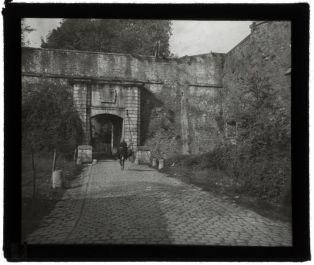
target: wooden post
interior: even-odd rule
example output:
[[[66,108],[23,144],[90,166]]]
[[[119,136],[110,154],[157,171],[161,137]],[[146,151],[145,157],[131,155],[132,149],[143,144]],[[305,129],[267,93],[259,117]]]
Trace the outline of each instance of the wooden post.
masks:
[[[33,178],[33,199],[35,198],[36,190],[36,173],[35,169],[34,154],[32,147],[31,149],[32,164]]]
[[[52,167],[52,173],[53,173],[55,169],[56,159],[56,149],[54,149],[54,153]]]

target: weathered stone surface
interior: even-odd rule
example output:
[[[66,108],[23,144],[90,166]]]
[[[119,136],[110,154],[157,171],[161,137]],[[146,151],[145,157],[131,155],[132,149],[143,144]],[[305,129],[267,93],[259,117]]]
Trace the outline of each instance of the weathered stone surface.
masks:
[[[151,151],[149,150],[137,150],[136,153],[136,157],[141,164],[150,164],[151,160]]]
[[[133,56],[125,54],[111,54],[75,51],[38,49],[24,48],[23,53],[23,61],[22,66],[24,91],[30,90],[29,85],[33,82],[41,83],[44,79],[49,81],[60,80],[65,80],[61,85],[65,87],[72,87],[74,101],[82,121],[85,134],[85,143],[89,143],[90,119],[96,115],[103,114],[109,114],[122,117],[124,126],[124,138],[128,144],[132,143],[136,146],[142,144],[146,144],[153,148],[155,153],[157,148],[167,145],[165,150],[158,151],[162,157],[176,153],[180,153],[182,141],[180,139],[180,122],[182,114],[180,102],[180,93],[181,85],[186,83],[193,84],[189,97],[200,96],[194,91],[198,91],[199,86],[203,86],[200,90],[211,91],[221,85],[221,76],[224,54],[209,54],[178,59],[158,59],[151,57]],[[187,136],[189,132],[190,121],[186,120],[185,128],[186,134],[186,145],[195,143],[191,140],[194,136]],[[156,142],[162,143],[156,146]],[[186,106],[187,111],[190,106]]]
[[[88,163],[92,162],[92,146],[88,145],[79,145],[77,149],[78,154],[77,155],[77,160],[78,158],[81,162],[82,163]]]
[[[258,23],[250,35],[230,51],[226,54],[223,73],[223,87],[226,93],[229,91],[239,90],[248,79],[251,73],[256,73],[265,79],[268,79],[268,83],[276,90],[280,91],[282,105],[289,109],[291,105],[291,77],[285,73],[290,69],[291,72],[291,27],[290,22],[286,21],[279,22],[273,21],[275,22],[264,22]],[[228,97],[223,98],[223,105],[227,104]],[[225,112],[226,117],[233,114],[231,113]]]
[[[188,75],[192,78],[191,82],[195,84],[221,85],[221,75],[223,59],[224,55],[212,53],[199,56],[186,57],[181,59],[159,59],[154,57],[144,56],[133,56],[129,54],[116,54],[82,51],[46,49],[23,48],[22,57],[22,73],[33,75],[35,74],[42,75],[42,74],[70,78],[84,78],[114,80],[119,81],[123,80],[127,81],[138,81],[147,83],[166,82],[172,82],[181,72]]]
[[[247,78],[247,72],[255,71],[268,78],[274,88],[279,89],[284,106],[290,107],[290,76],[287,72],[291,71],[291,50],[290,39],[291,31],[289,22],[264,22],[258,24],[250,35],[229,52],[225,54],[211,53],[194,56],[188,56],[178,59],[163,59],[146,56],[135,56],[127,54],[114,54],[93,52],[45,49],[22,48],[22,69],[23,99],[27,96],[36,85],[44,81],[53,83],[73,91],[73,98],[83,123],[83,128],[85,132],[85,142],[89,144],[90,117],[101,114],[109,114],[120,116],[123,120],[125,139],[128,143],[132,141],[135,146],[146,145],[150,147],[153,156],[166,158],[183,152],[192,154],[207,152],[214,149],[224,138],[224,119],[231,115],[226,107],[228,99],[225,92],[239,89],[243,84],[242,80]]]

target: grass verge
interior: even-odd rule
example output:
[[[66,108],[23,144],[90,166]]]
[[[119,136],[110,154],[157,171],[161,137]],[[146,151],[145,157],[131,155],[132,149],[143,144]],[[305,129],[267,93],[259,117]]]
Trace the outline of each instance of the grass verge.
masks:
[[[164,169],[161,171],[171,177],[177,178],[187,183],[192,184],[201,188],[204,190],[209,191],[228,201],[238,204],[254,211],[261,215],[274,220],[279,220],[285,222],[291,222],[291,202],[282,202],[276,203],[261,199],[256,196],[249,190],[245,186],[245,185],[225,172],[221,170],[205,166],[203,157],[199,156],[190,156],[179,156],[166,160]]]
[[[52,163],[52,156],[45,154],[38,155],[34,157],[35,163],[36,180],[35,183],[35,196],[34,193],[34,185],[31,155],[23,152],[22,161],[22,243],[26,238],[27,236],[38,228],[43,218],[51,212],[58,200],[60,200],[65,190],[61,188],[57,189],[52,189],[51,185]],[[71,161],[64,159],[66,158],[58,157],[56,169],[62,170],[63,172],[65,182],[71,182],[78,176],[82,168],[81,166],[77,166]]]

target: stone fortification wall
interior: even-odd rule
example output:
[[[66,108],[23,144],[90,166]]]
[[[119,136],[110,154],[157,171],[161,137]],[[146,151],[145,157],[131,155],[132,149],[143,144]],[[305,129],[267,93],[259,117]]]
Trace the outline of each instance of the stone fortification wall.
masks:
[[[34,74],[64,78],[76,78],[118,81],[132,81],[148,83],[163,83],[172,82],[178,79],[182,72],[188,74],[190,84],[196,84],[214,86],[221,86],[221,76],[223,60],[223,55],[214,53],[201,56],[186,57],[181,59],[159,59],[154,57],[144,56],[135,56],[128,54],[116,54],[92,52],[65,50],[45,49],[23,48],[22,57],[22,71],[24,75],[36,75]]]
[[[252,74],[255,73],[270,84],[275,89],[279,92],[282,101],[282,105],[290,109],[291,82],[290,78],[291,66],[291,27],[290,22],[278,21],[272,22],[257,22],[251,26],[251,34],[230,51],[226,54],[222,79],[223,81],[224,94],[223,99],[224,105],[228,105],[229,93],[235,90],[240,90],[244,83],[246,83]],[[232,113],[228,113],[228,109],[225,109],[225,116],[232,116]]]
[[[223,67],[224,55],[213,53],[177,59],[162,59],[144,56],[135,56],[127,54],[109,54],[93,52],[23,48],[22,57],[22,79],[24,96],[29,93],[34,85],[45,81],[56,83],[66,89],[72,89],[74,100],[82,120],[85,133],[89,130],[89,120],[92,115],[103,113],[102,109],[98,108],[95,96],[88,94],[87,88],[99,84],[106,86],[117,87],[118,98],[116,104],[111,104],[106,113],[117,115],[125,120],[124,129],[126,133],[136,137],[135,145],[144,145],[149,147],[154,155],[166,157],[182,153],[182,146],[185,146],[185,153],[197,153],[212,149],[217,139],[217,126],[216,119],[218,103],[217,92],[222,84],[221,78]],[[129,110],[129,117],[126,117],[125,109]],[[91,108],[86,107],[90,101]],[[132,136],[126,135],[127,140]]]
[[[146,56],[136,56],[128,54],[112,54],[92,52],[46,49],[23,48],[22,57],[22,72],[23,94],[24,98],[38,84],[44,81],[54,83],[72,91],[85,127],[85,131],[89,130],[88,126],[90,116],[103,112],[97,104],[97,93],[88,97],[87,88],[100,83],[104,86],[116,87],[115,91],[118,95],[118,101],[108,107],[107,113],[117,115],[127,121],[125,109],[129,109],[130,113],[131,123],[125,124],[125,129],[136,135],[136,144],[148,146],[155,156],[169,157],[176,154],[209,152],[224,138],[224,122],[232,117],[232,113],[228,109],[228,101],[233,100],[229,95],[234,91],[240,90],[252,73],[257,73],[279,91],[283,106],[290,107],[291,35],[290,22],[258,22],[253,25],[251,34],[225,55],[213,53],[194,56],[189,56],[178,59],[163,59]],[[86,108],[87,100],[91,100],[91,109]]]
[[[37,85],[44,81],[54,83],[72,91],[85,127],[85,131],[89,130],[88,126],[90,116],[103,112],[98,106],[96,93],[89,98],[85,88],[101,84],[105,86],[116,87],[115,91],[118,95],[118,100],[107,109],[107,113],[116,115],[127,121],[125,109],[129,109],[132,122],[125,125],[125,130],[136,134],[136,144],[148,146],[152,151],[153,155],[167,157],[177,154],[199,153],[211,151],[225,138],[224,131],[226,120],[232,118],[232,113],[228,109],[228,101],[233,100],[229,96],[232,91],[240,90],[253,72],[266,79],[273,87],[279,91],[283,106],[290,109],[291,33],[290,22],[273,22],[258,22],[253,25],[251,34],[226,54],[211,53],[202,55],[184,57],[179,59],[163,59],[146,56],[138,56],[127,54],[115,54],[92,52],[46,49],[23,48],[22,57],[22,81],[24,98]],[[93,102],[90,109],[86,108],[87,99]]]

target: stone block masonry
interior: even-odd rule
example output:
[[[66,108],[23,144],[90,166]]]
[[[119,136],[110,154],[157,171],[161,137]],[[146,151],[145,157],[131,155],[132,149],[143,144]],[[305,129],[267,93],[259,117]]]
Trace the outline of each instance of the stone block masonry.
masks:
[[[133,56],[129,54],[119,54],[66,50],[48,49],[22,48],[22,71],[23,75],[39,76],[52,76],[56,78],[66,77],[69,78],[79,78],[87,80],[118,82],[136,81],[134,82],[153,84],[172,83],[183,73],[189,75],[191,84],[199,84],[217,86],[221,86],[221,76],[224,54],[206,54],[201,56],[187,57],[180,59],[160,59],[148,56]]]
[[[23,98],[27,96],[36,85],[44,81],[55,83],[73,92],[73,99],[82,121],[82,125],[85,133],[84,144],[90,144],[90,122],[91,118],[101,114],[113,115],[123,119],[122,134],[128,144],[132,143],[136,146],[144,145],[150,148],[153,156],[166,158],[175,155],[185,153],[195,154],[212,151],[225,137],[224,128],[225,120],[229,119],[232,115],[226,107],[229,99],[226,92],[241,89],[241,79],[245,79],[248,71],[255,71],[268,78],[274,88],[279,90],[283,101],[283,105],[290,106],[290,76],[286,74],[291,68],[290,22],[258,22],[252,29],[252,33],[229,52],[227,54],[211,53],[174,59],[162,59],[148,56],[51,49],[22,48],[22,78]]]
[[[291,68],[291,24],[287,21],[275,21],[273,22],[259,22],[255,24],[250,35],[239,44],[226,54],[223,73],[223,86],[225,94],[228,94],[228,91],[240,90],[243,83],[247,81],[251,73],[256,73],[270,84],[272,88],[278,91],[280,95],[282,104],[285,108],[290,109],[291,103],[291,79],[288,73]],[[227,105],[229,98],[225,95],[223,98],[223,105]],[[225,107],[225,117],[232,116]]]
[[[77,161],[78,159],[80,163],[91,163],[92,161],[92,147],[88,145],[80,145],[82,146],[78,146],[77,151]]]
[[[183,87],[193,86],[195,90],[188,92],[187,97],[192,97],[198,86],[210,90],[220,87],[222,82],[221,78],[224,56],[223,54],[208,54],[178,59],[162,59],[146,56],[132,56],[128,54],[111,54],[92,52],[46,49],[23,48],[22,57],[22,63],[23,89],[29,91],[31,83],[40,83],[43,79],[52,80],[66,80],[61,85],[72,89],[74,103],[81,119],[84,133],[84,144],[90,144],[91,138],[90,128],[91,118],[101,114],[108,114],[117,116],[123,119],[122,135],[128,144],[133,144],[133,146],[146,145],[161,156],[166,156],[171,153],[180,153],[184,142],[185,149],[189,150],[189,144],[195,145],[195,140],[191,140],[189,115],[186,111],[190,110],[188,99],[181,105],[181,91]],[[182,124],[182,116],[185,122]],[[181,135],[180,131],[186,133]]]

